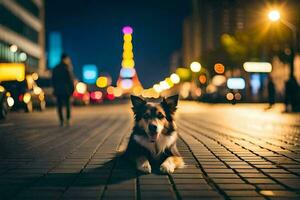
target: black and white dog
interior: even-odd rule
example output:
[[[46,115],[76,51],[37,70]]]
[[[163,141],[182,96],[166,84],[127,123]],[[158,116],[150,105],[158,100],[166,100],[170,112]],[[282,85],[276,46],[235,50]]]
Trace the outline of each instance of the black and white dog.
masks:
[[[124,156],[131,161],[135,163],[137,169],[145,173],[151,173],[153,167],[158,166],[161,172],[166,173],[173,173],[175,169],[184,167],[184,162],[178,151],[176,143],[178,136],[173,116],[176,110],[178,101],[178,95],[167,98],[163,98],[161,102],[157,103],[146,101],[146,100],[136,96],[131,96],[131,98],[135,120],[135,124],[126,150]]]

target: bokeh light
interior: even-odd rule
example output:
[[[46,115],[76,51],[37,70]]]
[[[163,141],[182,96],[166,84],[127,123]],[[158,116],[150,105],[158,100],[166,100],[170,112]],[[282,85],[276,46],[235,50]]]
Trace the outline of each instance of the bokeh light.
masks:
[[[108,78],[104,76],[101,76],[97,79],[96,84],[99,88],[103,88],[108,86]]]
[[[216,63],[214,66],[214,69],[217,74],[221,74],[225,72],[225,69],[224,65],[220,63]]]
[[[195,72],[199,72],[201,69],[201,64],[198,62],[192,62],[190,66],[191,71],[197,73]]]
[[[176,73],[172,73],[174,74],[171,74],[170,78],[171,80],[174,84],[178,84],[180,82],[180,78]]]

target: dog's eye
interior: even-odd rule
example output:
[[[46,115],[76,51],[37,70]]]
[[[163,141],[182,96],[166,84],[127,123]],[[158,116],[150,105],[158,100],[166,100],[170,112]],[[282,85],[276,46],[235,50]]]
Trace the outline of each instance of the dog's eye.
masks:
[[[145,119],[149,119],[150,118],[150,114],[147,113],[143,115],[144,120]]]
[[[160,111],[157,115],[157,116],[159,119],[163,119],[165,117]]]

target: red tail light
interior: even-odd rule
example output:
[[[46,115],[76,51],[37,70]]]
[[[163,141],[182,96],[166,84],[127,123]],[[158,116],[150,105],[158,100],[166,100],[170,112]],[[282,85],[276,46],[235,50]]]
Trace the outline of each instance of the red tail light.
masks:
[[[18,99],[21,103],[23,100],[23,95],[21,93],[18,98]]]

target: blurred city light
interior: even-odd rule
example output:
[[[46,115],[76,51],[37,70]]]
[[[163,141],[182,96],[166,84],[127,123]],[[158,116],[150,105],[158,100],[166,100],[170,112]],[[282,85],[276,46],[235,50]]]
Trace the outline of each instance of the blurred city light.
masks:
[[[115,97],[119,97],[122,96],[122,90],[120,88],[116,87],[115,86],[114,91],[113,93]]]
[[[132,34],[133,33],[133,29],[129,26],[125,26],[124,28],[123,26],[122,32],[125,34]]]
[[[268,13],[268,17],[271,21],[275,21],[274,22],[279,20],[280,18],[280,12],[277,10],[272,10]]]
[[[31,74],[33,75],[32,76],[33,80],[36,80],[34,81],[38,80],[39,77],[37,73],[35,72]]]
[[[245,80],[242,78],[229,78],[227,81],[227,87],[230,89],[244,89],[245,87]]]
[[[120,76],[123,78],[132,78],[135,74],[136,72],[134,68],[122,68],[120,72]]]
[[[143,88],[139,85],[138,85],[134,87],[133,90],[133,94],[137,96],[140,96],[142,94],[143,90]]]
[[[174,85],[174,84],[170,78],[166,78],[165,80],[169,86],[169,88],[173,87]]]
[[[160,84],[154,84],[153,87],[154,90],[159,93],[162,92],[162,88],[161,88]]]
[[[99,100],[102,99],[102,95],[103,95],[101,91],[93,91],[95,92],[91,92],[90,97],[95,100]]]
[[[241,100],[242,97],[240,93],[235,93],[234,98],[237,100]]]
[[[14,81],[12,80],[23,81],[25,78],[25,65],[21,63],[0,63],[0,81]]]
[[[221,74],[225,72],[225,68],[223,64],[219,63],[217,63],[214,65],[214,69],[216,73]]]
[[[20,53],[19,57],[21,61],[26,61],[27,59],[27,54],[23,52],[21,53]]]
[[[121,80],[121,85],[122,89],[123,89],[127,90],[132,88],[133,84],[132,80],[130,79],[125,79]]]
[[[99,88],[103,88],[108,86],[108,82],[109,82],[107,77],[105,76],[102,76],[98,77],[98,78],[96,82],[96,84]]]
[[[261,86],[260,78],[259,74],[251,74],[250,79],[251,89],[253,94],[258,94],[259,90],[259,89]]]
[[[112,86],[108,86],[110,87],[106,87],[108,88],[106,89],[108,94],[114,94],[114,87]]]
[[[190,70],[189,70],[186,68],[177,68],[175,73],[179,76],[181,81],[186,81],[190,80],[191,76],[191,74]]]
[[[204,75],[200,75],[199,77],[199,81],[201,84],[205,84],[207,80],[206,76]]]
[[[193,62],[190,64],[190,68],[192,72],[199,72],[201,69],[201,64],[198,62]]]
[[[59,64],[61,56],[63,52],[62,45],[62,37],[60,32],[51,32],[49,35],[49,66],[50,68],[54,68],[57,64]]]
[[[170,78],[171,80],[174,84],[178,84],[180,82],[180,78],[176,73],[172,73],[174,74],[171,74]]]
[[[10,46],[10,51],[14,53],[18,50],[18,49],[17,45],[14,44]]]
[[[169,84],[164,80],[165,81],[160,81],[160,83],[159,84],[162,90],[166,90],[170,88]]]
[[[215,75],[212,80],[212,84],[216,86],[220,86],[226,83],[226,77],[223,75]]]
[[[12,107],[14,104],[14,99],[13,98],[9,96],[8,98],[7,96],[7,103],[9,107]]]
[[[86,83],[90,84],[94,84],[96,82],[98,74],[98,70],[96,65],[90,64],[88,64],[83,66],[83,81]]]
[[[226,99],[230,101],[234,99],[234,97],[233,93],[229,92],[231,93],[227,93],[226,95]]]
[[[33,88],[33,90],[34,94],[39,95],[41,92],[42,94],[42,89],[39,87],[37,86]]]
[[[255,72],[268,73],[272,71],[272,67],[271,63],[265,62],[245,62],[243,65],[244,70],[247,72]]]
[[[23,97],[23,101],[26,103],[29,103],[30,99],[31,101],[31,97],[30,93],[25,93]]]
[[[0,92],[4,92],[5,90],[5,88],[4,87],[0,85]]]
[[[75,88],[78,93],[82,94],[86,93],[87,89],[87,85],[86,84],[82,82],[79,82],[77,83]]]

